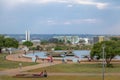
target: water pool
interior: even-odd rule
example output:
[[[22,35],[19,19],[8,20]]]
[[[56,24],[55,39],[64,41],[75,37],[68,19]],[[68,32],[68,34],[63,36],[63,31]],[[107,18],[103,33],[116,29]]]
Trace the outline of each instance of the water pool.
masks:
[[[76,58],[74,57],[76,56],[80,58],[80,59],[84,59],[84,56],[88,55],[87,56],[90,54],[90,51],[86,50],[74,50],[73,52],[75,56],[66,56],[65,58],[68,59],[72,60],[72,59]],[[44,54],[47,52],[37,52],[33,53],[30,53],[24,56],[34,58],[36,57],[36,55],[40,58],[46,58],[48,57]],[[57,59],[61,59],[63,57],[57,57],[59,58],[54,58]],[[55,51],[58,52],[65,52],[63,51]]]
[[[71,56],[67,56],[64,58],[71,60],[75,59],[76,57],[74,57],[77,56],[78,57],[79,57],[80,60],[84,60],[88,59],[84,57],[86,56],[90,56],[90,51],[88,50],[74,50],[73,52],[74,54],[76,56]],[[40,58],[46,58],[48,57],[44,54],[47,52],[37,52],[33,53],[30,53],[26,55],[25,56],[25,57],[29,57],[34,58],[36,57],[36,55]],[[120,60],[120,56],[116,56],[114,59]],[[58,58],[55,57],[54,59],[62,59],[62,57],[56,57]],[[54,51],[57,52],[66,52],[64,51],[60,50],[62,51]]]

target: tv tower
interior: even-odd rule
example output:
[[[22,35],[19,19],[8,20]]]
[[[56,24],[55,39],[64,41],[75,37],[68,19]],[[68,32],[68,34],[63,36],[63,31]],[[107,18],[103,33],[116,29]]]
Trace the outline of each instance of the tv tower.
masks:
[[[28,30],[26,30],[26,41],[30,41],[30,31]]]

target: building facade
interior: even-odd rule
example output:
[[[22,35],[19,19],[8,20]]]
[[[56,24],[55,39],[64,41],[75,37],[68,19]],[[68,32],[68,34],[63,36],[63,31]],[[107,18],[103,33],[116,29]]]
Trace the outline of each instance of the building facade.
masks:
[[[98,42],[101,42],[105,40],[105,37],[103,36],[95,36],[97,37],[93,37],[93,42],[94,44]]]
[[[52,38],[58,38],[56,39],[64,41],[64,43],[67,43],[68,41],[73,44],[75,44],[79,43],[79,39],[80,41],[79,36],[56,36]]]

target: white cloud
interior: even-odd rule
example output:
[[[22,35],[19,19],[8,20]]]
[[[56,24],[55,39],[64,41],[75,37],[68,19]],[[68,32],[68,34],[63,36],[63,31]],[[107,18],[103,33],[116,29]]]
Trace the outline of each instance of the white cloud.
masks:
[[[77,24],[90,23],[96,23],[101,22],[99,20],[95,19],[77,19],[69,21],[68,20],[69,23],[73,24]]]
[[[47,24],[52,24],[52,25],[57,23],[53,20],[49,20],[48,19]]]
[[[100,20],[96,19],[80,19],[66,20],[62,20],[62,21],[58,19],[56,20],[52,19],[48,19],[46,20],[39,20],[35,22],[35,24],[40,24],[38,25],[43,24],[47,25],[45,24],[50,25],[58,25],[63,24],[61,25],[66,25],[79,24],[95,24],[100,22]],[[36,23],[36,22],[37,22],[38,23]]]
[[[97,3],[96,7],[100,9],[103,9],[107,7],[108,5],[108,3],[103,3],[105,4],[101,3]]]
[[[48,23],[51,24],[63,24],[67,25],[74,24],[90,24],[99,23],[100,21],[101,20],[93,19],[74,19],[72,20],[62,21],[56,20],[58,21],[53,20],[55,21],[51,20],[53,21],[50,20],[50,22],[48,19]]]
[[[67,21],[62,24],[68,25],[72,23]]]
[[[73,4],[78,4],[87,5],[91,5],[97,7],[99,9],[103,9],[107,7],[108,5],[108,3],[99,2],[95,2],[95,0],[1,0],[1,2],[5,4],[5,5],[10,7],[11,5],[12,7],[15,6],[22,4],[29,4],[27,3],[32,4],[42,4],[55,3],[66,3],[71,4],[71,5],[68,5],[68,7],[72,7],[72,5]]]
[[[68,7],[72,7],[74,6],[70,4],[68,5],[66,6]]]
[[[95,19],[84,19],[82,20],[81,21],[81,22],[92,23],[97,23],[99,21]]]
[[[99,9],[103,9],[107,7],[108,5],[108,3],[96,2],[92,0],[76,0],[77,2],[77,3],[85,5],[91,5],[95,6]]]

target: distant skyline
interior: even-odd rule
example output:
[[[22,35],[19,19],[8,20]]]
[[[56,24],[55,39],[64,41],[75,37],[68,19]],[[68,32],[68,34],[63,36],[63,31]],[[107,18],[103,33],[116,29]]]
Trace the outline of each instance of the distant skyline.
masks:
[[[0,0],[0,34],[25,34],[26,29],[27,30],[30,30],[31,34],[120,34],[120,0]]]

